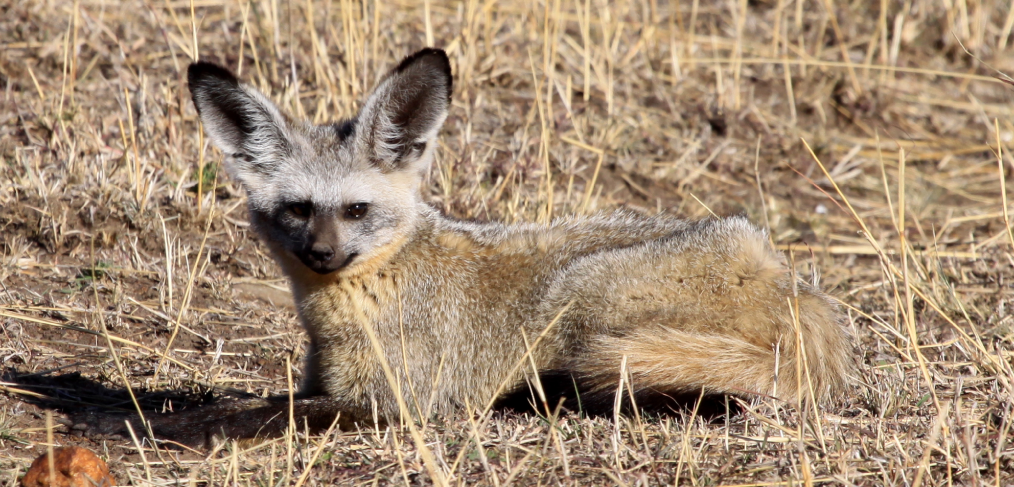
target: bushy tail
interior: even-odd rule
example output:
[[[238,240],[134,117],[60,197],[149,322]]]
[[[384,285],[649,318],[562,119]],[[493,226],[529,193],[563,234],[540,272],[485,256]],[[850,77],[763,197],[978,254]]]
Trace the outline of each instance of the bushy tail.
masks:
[[[798,280],[770,246],[766,235],[741,217],[698,222],[671,239],[605,253],[571,267],[569,278],[553,292],[555,310],[573,300],[566,318],[595,331],[581,341],[576,356],[567,360],[570,370],[590,392],[616,390],[623,356],[634,387],[644,392],[687,396],[701,393],[774,396],[789,401],[808,396],[821,401],[840,389],[847,381],[854,363],[842,316],[833,301],[812,285]]]
[[[756,316],[755,320],[772,320],[771,329],[784,332],[768,346],[760,345],[751,340],[727,334],[703,334],[699,331],[690,332],[661,326],[638,330],[622,336],[602,336],[592,340],[587,351],[572,362],[573,371],[591,391],[604,392],[617,387],[622,360],[626,356],[626,368],[635,390],[674,395],[698,395],[703,389],[706,394],[763,395],[794,402],[800,397],[812,397],[820,401],[839,391],[846,382],[854,363],[849,353],[851,348],[833,307],[829,306],[822,296],[808,294],[800,298],[798,329],[786,302],[784,317]]]

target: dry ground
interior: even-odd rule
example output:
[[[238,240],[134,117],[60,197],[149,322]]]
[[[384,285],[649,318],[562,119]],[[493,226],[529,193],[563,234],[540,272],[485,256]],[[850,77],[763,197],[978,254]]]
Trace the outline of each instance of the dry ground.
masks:
[[[484,1],[393,3],[345,1],[30,0],[0,3],[0,483],[11,486],[47,444],[47,410],[54,415],[53,442],[87,446],[109,460],[121,483],[137,485],[510,484],[679,484],[1010,485],[1014,483],[1012,329],[1014,238],[1005,222],[1003,185],[1013,171],[1012,87],[997,81],[998,71],[1014,72],[1011,3],[999,0],[904,1],[890,0]],[[296,115],[321,121],[350,115],[379,76],[402,56],[429,43],[448,49],[456,73],[453,106],[425,191],[432,204],[461,218],[545,221],[555,215],[621,207],[699,217],[743,213],[766,228],[804,276],[816,272],[849,311],[861,381],[841,399],[819,409],[767,400],[748,404],[707,423],[691,409],[666,417],[600,418],[510,413],[431,419],[423,429],[438,479],[428,471],[413,437],[398,428],[279,439],[258,446],[228,444],[208,455],[75,437],[58,420],[80,410],[133,410],[131,391],[146,412],[196,405],[212,396],[286,393],[288,365],[300,363],[303,338],[276,267],[248,230],[243,194],[218,168],[219,155],[202,137],[183,77],[194,55],[229,65]]]

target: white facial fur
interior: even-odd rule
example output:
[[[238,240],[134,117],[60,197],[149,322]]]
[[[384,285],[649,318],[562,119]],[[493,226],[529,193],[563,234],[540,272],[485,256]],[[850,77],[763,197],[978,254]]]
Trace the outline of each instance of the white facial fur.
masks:
[[[449,62],[442,51],[427,49],[407,58],[381,82],[356,118],[338,123],[317,126],[290,122],[266,97],[249,85],[242,85],[227,70],[207,63],[193,64],[188,72],[193,99],[212,141],[226,154],[228,171],[247,189],[252,222],[283,263],[296,259],[317,273],[326,274],[366,260],[415,223],[420,198],[418,189],[423,173],[432,161],[435,139],[447,115],[451,86]],[[355,206],[368,208],[361,216],[353,217]]]

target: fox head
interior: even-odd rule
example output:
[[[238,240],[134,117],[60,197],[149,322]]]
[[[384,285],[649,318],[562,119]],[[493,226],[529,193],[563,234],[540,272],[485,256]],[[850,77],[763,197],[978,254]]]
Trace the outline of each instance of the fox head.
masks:
[[[241,83],[227,69],[203,61],[189,65],[188,80],[192,98],[205,129],[216,146],[226,155],[226,166],[232,176],[241,183],[247,194],[252,224],[286,268],[303,266],[319,274],[327,274],[371,260],[411,231],[419,215],[421,180],[433,157],[435,139],[446,118],[451,95],[452,81],[449,61],[443,50],[424,49],[406,58],[382,80],[355,117],[336,123],[317,125],[292,121],[254,87]]]

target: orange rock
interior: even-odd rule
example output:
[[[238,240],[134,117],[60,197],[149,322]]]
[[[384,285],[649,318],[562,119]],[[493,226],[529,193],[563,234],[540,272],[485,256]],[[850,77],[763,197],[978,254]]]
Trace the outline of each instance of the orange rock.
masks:
[[[89,450],[78,446],[54,448],[53,479],[50,478],[48,454],[44,454],[35,459],[26,475],[21,480],[21,487],[110,487],[115,483],[105,462]]]

